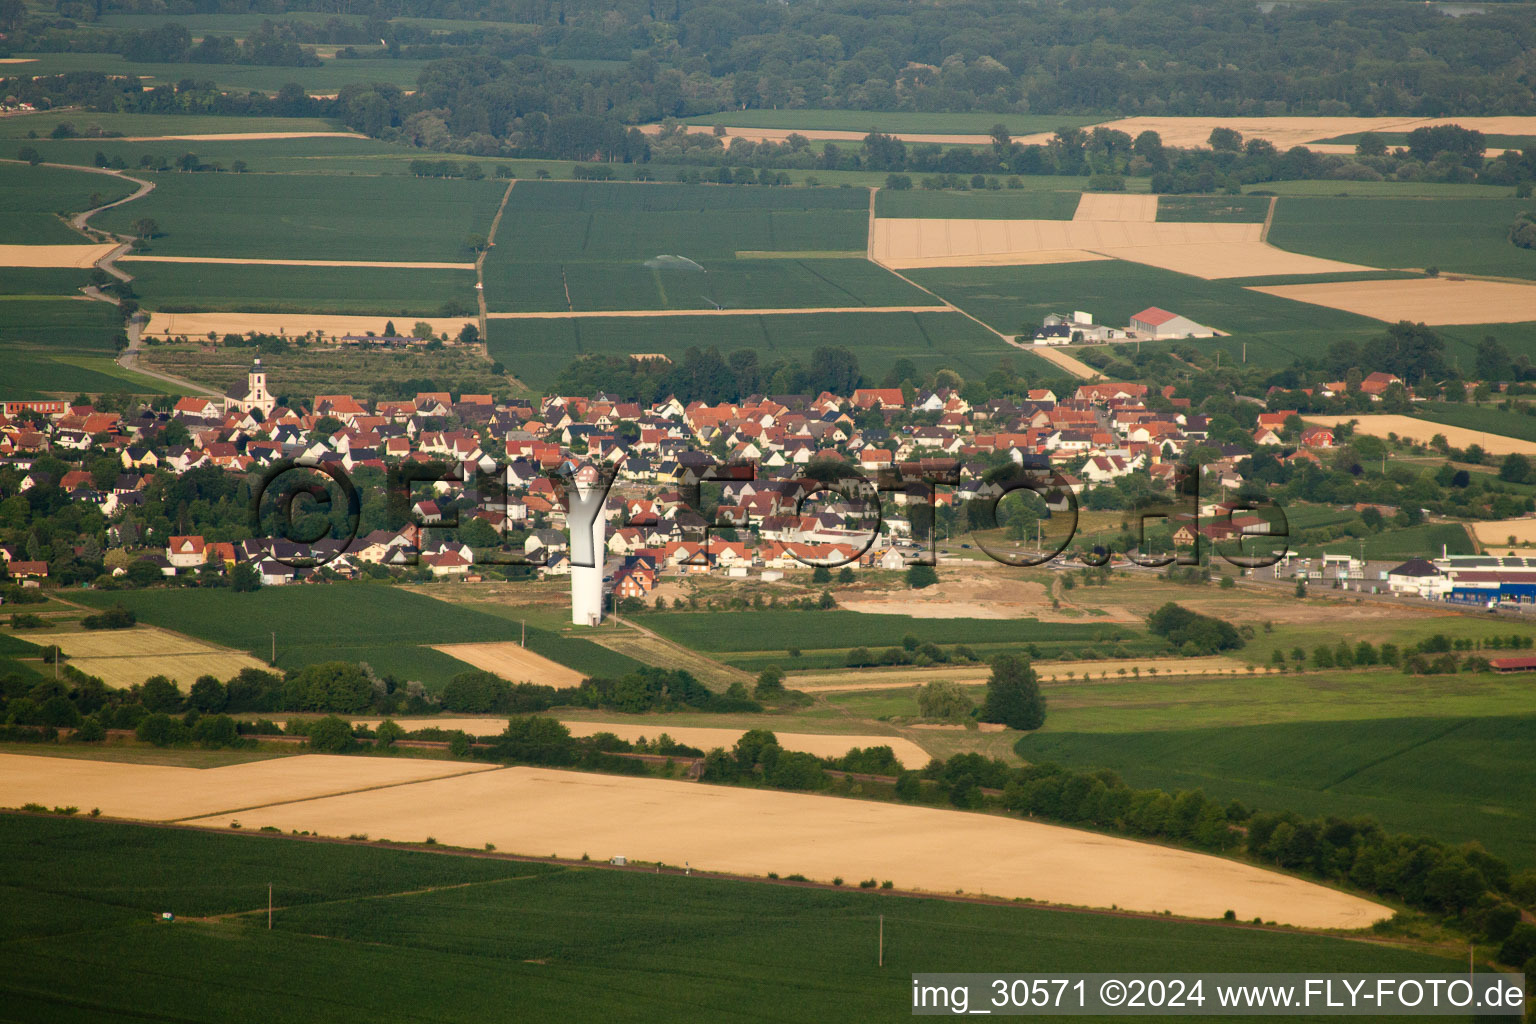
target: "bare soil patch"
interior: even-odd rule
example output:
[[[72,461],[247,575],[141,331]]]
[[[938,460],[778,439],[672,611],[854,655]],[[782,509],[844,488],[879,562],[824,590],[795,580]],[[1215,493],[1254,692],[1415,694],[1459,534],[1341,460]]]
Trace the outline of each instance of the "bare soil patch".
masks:
[[[1252,289],[1280,297],[1348,311],[1394,323],[1403,320],[1438,325],[1520,322],[1536,319],[1536,284],[1440,277],[1376,281],[1358,281],[1259,287]]]
[[[586,676],[521,646],[515,642],[491,642],[442,645],[433,648],[459,660],[513,682],[529,682],[557,687],[570,687],[579,685]]]
[[[997,816],[818,796],[527,768],[507,769],[275,806],[243,815],[246,827],[272,826],[338,836],[358,833],[420,843],[430,836],[442,843],[477,849],[489,842],[506,851],[605,859],[616,855],[747,875],[799,872],[815,880],[889,878],[903,889],[1025,898],[1058,904],[1120,908],[1216,919],[1230,908],[1242,919],[1256,916],[1305,927],[1364,928],[1390,911],[1364,899],[1236,861],[1049,825]],[[196,822],[215,827],[228,823],[219,815]]]
[[[1426,445],[1436,434],[1443,435],[1452,447],[1465,448],[1477,444],[1490,454],[1503,455],[1515,453],[1536,454],[1536,442],[1398,415],[1304,416],[1306,422],[1324,426],[1333,426],[1343,422],[1356,421],[1356,432],[1383,438],[1395,433],[1400,439]]]

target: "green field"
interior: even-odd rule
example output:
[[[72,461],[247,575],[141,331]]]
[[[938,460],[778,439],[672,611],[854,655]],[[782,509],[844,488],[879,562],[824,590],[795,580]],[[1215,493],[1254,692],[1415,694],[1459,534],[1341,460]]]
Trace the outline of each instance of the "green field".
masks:
[[[0,396],[9,399],[34,398],[52,394],[74,395],[80,392],[155,394],[165,393],[166,385],[122,370],[114,363],[114,339],[122,332],[122,321],[113,305],[82,299],[34,299],[13,297],[0,298]],[[35,284],[32,272],[23,270],[20,275]]]
[[[71,296],[79,293],[79,289],[90,283],[90,270],[67,268],[36,268],[6,267],[0,278],[0,296]]]
[[[1413,415],[1428,421],[1532,441],[1536,441],[1536,416],[1526,415],[1513,415],[1495,407],[1461,403],[1430,402],[1414,404]]]
[[[675,253],[701,262],[735,257],[738,252],[865,251],[869,193],[859,189],[778,189],[749,186],[520,181],[509,199],[498,237],[498,257],[531,260],[631,260]]]
[[[79,110],[21,114],[0,119],[0,139],[49,141],[50,133],[61,123],[70,123],[81,136],[106,133],[128,137],[199,134],[320,131],[341,131],[348,130],[336,123],[320,118],[249,117],[223,115],[121,113]],[[61,141],[80,147],[111,139],[75,138]]]
[[[954,191],[921,189],[906,191],[881,190],[876,197],[876,212],[879,217],[899,218],[1072,220],[1081,196],[1081,189],[1069,186],[1080,183],[1080,179],[1060,178],[1069,188],[1060,190],[1028,189]]]
[[[265,661],[271,655],[272,633],[276,633],[278,668],[291,669],[315,662],[335,660],[366,661],[376,672],[437,687],[470,667],[429,645],[518,640],[518,627],[508,620],[388,586],[363,584],[266,588],[249,595],[226,590],[159,590],[83,593],[75,596],[96,608],[121,603],[137,613],[140,622],[167,628],[249,653]],[[621,672],[640,664],[575,636],[535,637],[530,629],[530,647],[581,672],[596,674]]]
[[[1238,222],[1261,223],[1266,219],[1269,203],[1265,197],[1243,196],[1199,196],[1165,195],[1159,198],[1156,220],[1164,222]]]
[[[1277,332],[1364,328],[1377,323],[1364,317],[1251,292],[1226,282],[1207,280],[1134,263],[1108,260],[1043,266],[934,269],[907,272],[911,278],[1006,334],[1035,329],[1047,313],[1078,309],[1093,313],[1096,324],[1125,325],[1133,313],[1154,304],[1233,335],[1252,336]],[[1193,343],[1203,347],[1213,339],[1202,339]]]
[[[487,1021],[905,1020],[909,1018],[911,975],[917,971],[1055,970],[1148,971],[1449,971],[1451,962],[1408,950],[1321,936],[719,880],[670,874],[567,868],[437,854],[55,818],[0,816],[0,848],[9,866],[5,883],[7,967],[0,991],[10,1019],[67,1022],[156,1018],[220,1022]],[[267,882],[274,882],[274,930],[266,929]],[[883,916],[884,967],[876,964],[874,946]],[[195,917],[239,909],[249,913],[217,922]],[[162,910],[179,914],[175,924],[155,920]]]
[[[936,305],[937,301],[862,258],[866,245],[868,192],[854,189],[769,189],[746,187],[520,181],[511,194],[494,249],[485,264],[487,305],[494,311],[838,307],[878,305]]]
[[[1449,842],[1475,840],[1520,867],[1536,865],[1536,765],[1526,754],[1536,737],[1536,715],[1506,717],[1369,719],[1347,722],[1306,722],[1217,728],[1098,733],[1041,731],[1018,741],[1020,756],[1076,768],[1111,767],[1133,786],[1201,790],[1220,800],[1238,799],[1258,809],[1344,817],[1371,816],[1391,830],[1428,834]]]
[[[438,315],[450,301],[463,311],[475,308],[475,273],[471,270],[451,270],[129,262],[118,265],[134,277],[133,287],[146,307],[161,312],[186,312],[208,310],[233,310],[249,312],[297,312],[402,316]],[[406,332],[409,324],[396,324]]]
[[[947,113],[811,109],[753,109],[724,111],[711,115],[696,115],[685,120],[692,125],[721,125],[732,127],[851,131],[866,133],[872,130],[924,134],[988,134],[994,125],[1001,123],[1014,135],[1051,132],[1063,127],[1080,127],[1097,123],[1104,119],[1087,116],[973,112]]]
[[[1513,188],[1502,186],[1430,182],[1376,181],[1343,181],[1332,179],[1305,179],[1261,183],[1244,187],[1247,194],[1288,196],[1410,198],[1419,197],[1446,198],[1510,198],[1513,194]]]
[[[52,245],[89,244],[92,240],[73,229],[67,222],[67,216],[128,195],[137,187],[111,176],[64,169],[0,162],[0,244]]]
[[[1536,251],[1520,249],[1508,242],[1507,233],[1515,214],[1532,206],[1529,199],[1394,199],[1283,197],[1278,203],[1268,240],[1273,245],[1297,252],[1371,266],[1398,268],[1424,268],[1436,265],[1444,271],[1536,279]]]
[[[136,202],[107,211],[92,220],[97,227],[128,233],[138,218],[154,218],[160,230],[149,251],[156,255],[273,258],[376,260],[386,262],[461,262],[474,260],[465,241],[472,235],[485,235],[506,186],[498,182],[401,178],[344,178],[329,175],[209,174],[156,173],[156,190]]]
[[[256,91],[272,94],[291,82],[299,84],[309,93],[334,93],[345,85],[357,83],[385,83],[412,90],[428,61],[384,58],[324,59],[320,67],[293,67],[240,64],[162,63],[130,61],[115,53],[28,53],[17,56],[31,59],[30,63],[4,66],[7,74],[54,75],[90,71],[116,76],[138,76],[146,86],[173,85],[181,80],[212,81],[219,90],[241,93]]]
[[[1440,523],[1385,530],[1363,539],[1363,550],[1367,559],[1437,558],[1443,550],[1450,554],[1475,554],[1474,545],[1465,528],[1460,523]],[[1300,555],[1314,556],[1322,552],[1358,554],[1361,550],[1361,541],[1350,538],[1342,539],[1320,545],[1304,545],[1296,549]]]
[[[764,365],[781,358],[808,360],[817,347],[846,346],[857,356],[864,377],[878,381],[900,358],[910,358],[922,373],[950,367],[966,378],[986,376],[1005,354],[1013,358],[1016,370],[1037,379],[1059,379],[1063,373],[1037,357],[1015,350],[974,322],[952,312],[805,314],[679,317],[494,320],[489,321],[489,353],[532,388],[547,388],[569,361],[582,354],[625,355],[635,353],[664,353],[677,362],[690,347],[715,347],[723,354],[742,348],[756,349]]]
[[[1066,644],[1101,647],[1106,656],[1126,644],[1144,649],[1143,635],[1118,626],[1104,624],[1042,623],[1033,619],[1002,620],[980,619],[929,619],[838,610],[770,610],[729,612],[675,612],[645,617],[646,627],[692,650],[719,653],[770,652],[782,663],[784,650],[793,647],[809,653],[822,650],[843,651],[858,645],[874,649],[901,645],[907,635],[942,645],[1021,646],[1034,642],[1043,648]]]
[[[739,309],[832,308],[872,306],[939,306],[939,300],[862,258],[841,259],[723,259],[702,261],[702,270],[694,266],[647,267],[646,260],[546,263],[498,257],[487,260],[485,285],[488,308],[494,311],[616,311],[666,309]],[[499,243],[494,252],[506,252]]]

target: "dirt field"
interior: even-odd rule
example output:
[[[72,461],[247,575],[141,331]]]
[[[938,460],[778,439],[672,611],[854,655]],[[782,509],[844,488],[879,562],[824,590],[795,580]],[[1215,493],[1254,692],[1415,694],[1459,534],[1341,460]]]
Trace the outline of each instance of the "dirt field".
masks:
[[[337,261],[286,259],[256,259],[131,255],[118,258],[118,262],[261,265],[421,269],[475,270],[475,263],[428,262]]]
[[[1249,675],[1246,663],[1223,657],[1198,657],[1194,658],[1118,659],[1066,662],[1035,662],[1034,667],[1041,681],[1069,686],[1091,676],[1093,681],[1120,680],[1123,669],[1127,678],[1177,678]],[[979,685],[986,682],[990,674],[989,666],[981,664],[968,666],[943,666],[923,669],[907,668],[795,673],[786,676],[786,685],[796,690],[827,693],[893,689],[940,680]],[[1271,670],[1265,666],[1251,674],[1269,674]],[[1140,677],[1131,676],[1138,669]]]
[[[1206,278],[1355,271],[1370,268],[1289,252],[1261,242],[1262,224],[1238,223],[1156,222],[1134,219],[1083,219],[1083,206],[1073,221],[910,218],[875,218],[870,253],[877,262],[898,269],[1003,265],[1077,261],[1082,252],[1149,265]],[[1142,200],[1155,197],[1085,196],[1089,214],[1135,213],[1136,205],[1100,204],[1100,200]]]
[[[83,813],[98,807],[106,815],[165,821],[220,813],[219,825],[227,825],[229,812],[268,804],[398,785],[403,783],[485,770],[489,767],[434,760],[302,755],[202,769],[66,758],[0,754],[0,806],[17,807],[29,802],[52,806],[77,806]]]
[[[1443,278],[1364,281],[1259,287],[1252,289],[1298,301],[1340,309],[1394,323],[1401,320],[1437,325],[1519,322],[1536,319],[1536,284]]]
[[[0,245],[0,266],[38,268],[89,268],[114,249],[116,244],[61,245]]]
[[[1098,371],[1060,349],[1048,346],[1031,346],[1028,350],[1055,364],[1080,379],[1089,380],[1102,376]]]
[[[433,648],[459,660],[513,682],[530,682],[558,687],[570,687],[579,685],[585,677],[580,673],[559,664],[513,642],[493,642],[440,645]]]
[[[222,334],[252,331],[273,334],[302,335],[307,332],[318,330],[333,336],[383,332],[384,324],[394,318],[388,315],[368,316],[320,314],[285,314],[230,312],[211,312],[207,313],[153,313],[143,333],[156,336],[183,335],[197,337],[212,331]],[[473,322],[471,317],[444,318],[414,317],[410,321],[422,320],[431,325],[434,331],[456,336],[465,324]]]
[[[1123,908],[1216,919],[1229,909],[1245,920],[1256,916],[1305,927],[1363,928],[1390,912],[1368,901],[1235,861],[1000,816],[787,793],[528,768],[508,768],[454,778],[274,806],[241,815],[244,826],[310,830],[329,835],[357,834],[479,848],[489,841],[505,851],[603,859],[614,856],[751,875],[798,872],[817,880],[891,879],[902,889],[1028,898],[1059,904]],[[224,826],[228,815],[204,817],[197,824]]]
[[[1151,223],[1157,221],[1158,195],[1096,193],[1088,192],[1082,195],[1073,217],[1073,221],[1130,221]]]
[[[1472,524],[1474,533],[1479,541],[1491,549],[1509,546],[1509,538],[1513,535],[1517,546],[1536,545],[1536,517],[1501,521],[1481,522]]]
[[[1427,444],[1435,434],[1443,435],[1452,447],[1465,448],[1477,443],[1489,454],[1504,455],[1513,453],[1536,454],[1536,443],[1519,439],[1397,415],[1308,416],[1301,417],[1306,422],[1324,426],[1333,426],[1341,422],[1357,421],[1356,432],[1384,438],[1390,433],[1408,441]]]
[[[266,664],[244,653],[223,648],[154,627],[139,625],[130,629],[48,634],[41,642],[55,643],[63,650],[69,664],[88,674],[100,677],[108,686],[123,688],[142,683],[151,676],[161,674],[179,683],[185,691],[200,676],[207,674],[226,680],[245,668],[268,669]]]

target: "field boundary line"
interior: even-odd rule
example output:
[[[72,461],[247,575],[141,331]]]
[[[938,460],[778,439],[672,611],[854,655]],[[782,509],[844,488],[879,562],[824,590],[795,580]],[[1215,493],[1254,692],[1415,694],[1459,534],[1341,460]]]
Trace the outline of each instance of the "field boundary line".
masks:
[[[424,782],[460,778],[467,776],[507,770],[505,765],[490,764],[473,767],[452,774],[436,776],[427,779],[419,778],[349,789],[345,789],[292,799],[279,800],[253,805],[217,810],[205,813],[199,813],[164,820],[172,824],[192,822],[205,818],[233,814],[318,800],[414,785]]]
[[[1317,792],[1325,792],[1353,778],[1359,774],[1418,748],[1445,738],[1471,724],[1475,720],[1471,718],[1463,718],[1448,727],[1422,739],[1406,745],[1401,748],[1353,768],[1337,778],[1318,788]]]
[[[1270,196],[1269,200],[1266,215],[1261,228],[1259,237],[1259,241],[1266,244],[1274,218],[1278,200],[1278,196]]]
[[[413,890],[367,894],[320,901],[271,907],[273,913],[349,903],[357,903],[376,900],[419,896],[434,893],[513,882],[524,882],[544,878],[545,874],[529,874],[427,887]],[[268,908],[258,906],[251,909],[197,917],[185,917],[181,920],[205,923],[217,923],[262,912]]]
[[[756,308],[701,308],[626,310],[571,310],[492,312],[487,315],[491,319],[510,320],[529,319],[655,318],[659,317],[726,316],[777,316],[864,313],[888,313],[959,312],[967,316],[964,312],[946,304],[942,305],[910,305],[888,306]]]
[[[483,268],[486,259],[494,243],[504,211],[516,182],[514,177],[509,182],[489,228],[485,246],[477,256],[475,263],[478,316],[481,343],[488,347],[488,316],[485,295]]]

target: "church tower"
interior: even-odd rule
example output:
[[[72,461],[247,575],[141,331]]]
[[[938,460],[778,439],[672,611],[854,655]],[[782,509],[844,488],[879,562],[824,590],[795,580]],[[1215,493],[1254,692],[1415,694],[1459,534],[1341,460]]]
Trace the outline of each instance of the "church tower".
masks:
[[[266,383],[266,374],[259,357],[255,357],[248,376],[247,400],[252,403],[252,407],[265,409],[267,396]]]

